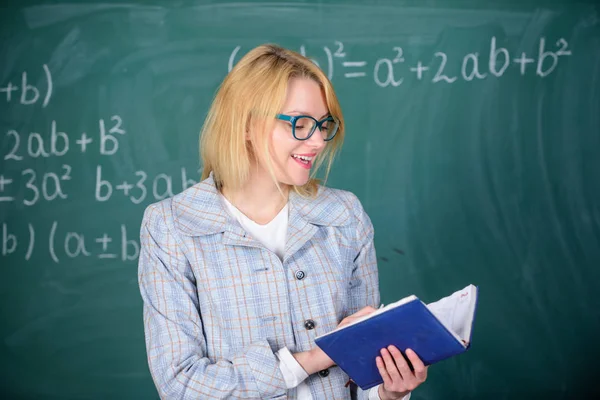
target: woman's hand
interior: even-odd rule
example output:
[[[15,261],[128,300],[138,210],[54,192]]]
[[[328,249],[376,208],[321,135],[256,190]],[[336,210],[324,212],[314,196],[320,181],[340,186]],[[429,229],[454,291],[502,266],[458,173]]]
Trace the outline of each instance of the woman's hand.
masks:
[[[428,367],[426,367],[414,351],[407,349],[406,354],[412,365],[414,371],[411,370],[406,360],[402,354],[395,346],[391,345],[381,350],[381,356],[376,357],[376,363],[384,382],[379,387],[379,396],[382,400],[401,399],[417,387],[426,380]]]
[[[345,318],[338,324],[337,328],[339,328],[349,324],[353,322],[357,319],[376,311],[376,309],[370,306],[366,306],[355,313]]]
[[[306,352],[295,353],[293,355],[309,375],[332,366],[336,364],[334,362],[320,347],[316,346]],[[376,310],[375,308],[368,306],[345,318],[338,324],[338,328],[346,325],[356,320],[356,319],[369,314]]]

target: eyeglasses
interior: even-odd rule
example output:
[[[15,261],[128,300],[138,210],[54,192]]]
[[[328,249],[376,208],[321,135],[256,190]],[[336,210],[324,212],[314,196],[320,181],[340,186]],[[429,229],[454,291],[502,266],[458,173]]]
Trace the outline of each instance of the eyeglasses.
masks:
[[[300,140],[308,140],[318,128],[325,142],[333,139],[337,132],[339,127],[339,121],[330,115],[319,121],[312,117],[305,115],[293,116],[282,114],[277,114],[276,118],[290,123],[292,129],[292,133],[295,139]]]

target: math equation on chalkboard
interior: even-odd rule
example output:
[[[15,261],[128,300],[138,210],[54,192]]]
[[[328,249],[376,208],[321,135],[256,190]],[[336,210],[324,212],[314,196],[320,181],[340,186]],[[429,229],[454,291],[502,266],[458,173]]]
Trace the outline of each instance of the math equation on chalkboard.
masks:
[[[3,140],[4,154],[0,155],[0,160],[6,168],[0,169],[0,205],[14,203],[29,207],[40,203],[64,200],[69,197],[68,187],[73,178],[73,169],[70,163],[60,161],[70,154],[76,153],[84,157],[92,155],[104,158],[110,158],[119,152],[121,141],[127,139],[127,132],[123,118],[117,113],[98,120],[86,130],[74,132],[66,130],[60,120],[52,119],[44,129],[31,130],[24,128],[6,130]],[[186,168],[182,167],[180,173],[170,175],[161,173],[151,176],[141,168],[118,182],[111,181],[104,172],[103,164],[98,164],[95,169],[96,173],[94,189],[90,197],[97,202],[105,202],[114,197],[120,196],[137,205],[148,199],[156,201],[171,197],[180,190],[184,190],[198,182],[190,178]],[[24,71],[19,82],[9,82],[0,89],[6,96],[6,102],[30,107],[38,105],[43,109],[47,107],[53,96],[53,83],[52,72],[45,63],[41,68],[44,79],[31,79],[28,71]],[[57,159],[59,166],[49,169],[38,170],[30,167],[20,168],[21,164],[32,165],[27,162],[45,159]]]
[[[110,234],[106,232],[98,232],[92,235],[86,228],[86,233],[74,230],[68,226],[65,226],[57,220],[53,220],[48,230],[38,227],[32,222],[27,223],[27,231],[22,233],[19,226],[13,226],[3,222],[0,227],[0,256],[21,256],[28,262],[36,252],[41,252],[43,257],[48,256],[53,262],[58,264],[63,261],[82,257],[102,259],[114,259],[122,261],[136,261],[139,254],[140,246],[138,239],[139,228],[128,230],[126,224],[119,224],[119,234]]]
[[[4,131],[0,176],[0,206],[22,211],[49,203],[56,204],[81,193],[82,183],[77,181],[71,161],[83,158],[93,160],[93,176],[87,190],[87,200],[93,203],[104,203],[113,200],[138,205],[148,201],[158,201],[171,197],[197,183],[191,176],[196,176],[198,171],[189,172],[185,167],[177,166],[176,171],[168,173],[150,173],[142,168],[132,168],[129,172],[111,173],[110,167],[126,141],[130,139],[128,114],[119,112],[98,115],[82,128],[72,129],[64,119],[53,117],[34,129],[16,121]],[[347,46],[342,41],[334,41],[329,45],[308,47],[302,44],[297,50],[318,65],[330,79],[343,79],[351,81],[367,81],[381,88],[401,88],[404,83],[452,84],[458,82],[475,82],[487,79],[500,79],[510,73],[514,77],[546,78],[557,70],[564,59],[572,56],[572,50],[565,38],[549,39],[544,37],[536,38],[528,52],[516,50],[498,42],[497,37],[490,37],[481,52],[448,53],[434,49],[429,53],[413,53],[410,46],[391,45],[382,52],[360,51],[359,45]],[[111,234],[102,231],[92,238],[76,231],[57,219],[48,226],[31,221],[26,224],[26,228],[3,221],[0,225],[0,256],[23,256],[27,261],[37,252],[47,253],[54,262],[81,257],[95,257],[103,259],[117,259],[125,262],[134,261],[139,253],[139,244],[124,224],[119,224],[119,233]],[[43,114],[54,98],[55,84],[51,68],[46,63],[30,70],[19,72],[18,76],[0,86],[0,100],[16,107],[39,108]],[[233,48],[225,61],[230,72],[246,49],[238,45]],[[43,247],[38,244],[43,237]]]
[[[72,166],[66,162],[53,170],[39,171],[33,168],[18,168],[19,161],[52,158],[60,158],[74,151],[84,155],[96,141],[95,151],[102,156],[109,157],[117,153],[119,149],[119,141],[115,134],[125,135],[125,131],[120,128],[122,121],[118,115],[111,118],[114,124],[112,128],[106,130],[104,119],[99,120],[100,129],[96,135],[89,135],[85,132],[79,133],[74,138],[66,132],[57,129],[57,121],[52,120],[48,133],[43,135],[37,132],[28,132],[23,135],[15,130],[9,130],[7,136],[10,142],[9,151],[3,156],[5,164],[13,163],[18,166],[0,172],[0,204],[17,203],[27,206],[33,206],[39,203],[63,200],[69,198],[68,184],[72,179]],[[134,204],[140,204],[148,199],[158,201],[169,197],[194,185],[197,181],[189,178],[190,174],[184,166],[175,174],[158,173],[153,177],[140,168],[127,177],[122,177],[118,182],[106,176],[103,164],[97,164],[93,190],[90,194],[90,200],[105,202],[118,195]]]
[[[571,56],[572,52],[567,41],[563,37],[550,44],[544,36],[539,39],[535,51],[529,53],[522,51],[517,53],[499,45],[495,36],[490,38],[489,45],[489,54],[484,55],[474,51],[457,57],[441,51],[435,51],[427,60],[414,57],[401,46],[392,46],[384,56],[368,60],[351,57],[343,42],[335,41],[333,45],[308,50],[304,44],[298,50],[301,54],[308,57],[325,72],[331,81],[340,74],[346,79],[372,79],[375,85],[383,88],[400,86],[407,80],[414,80],[420,82],[442,83],[450,84],[460,81],[468,82],[493,78],[501,78],[511,68],[516,68],[520,76],[531,75],[543,78],[555,71],[563,57]],[[228,72],[232,69],[242,50],[242,46],[236,46],[231,53],[227,64]],[[323,52],[319,57],[318,51]]]

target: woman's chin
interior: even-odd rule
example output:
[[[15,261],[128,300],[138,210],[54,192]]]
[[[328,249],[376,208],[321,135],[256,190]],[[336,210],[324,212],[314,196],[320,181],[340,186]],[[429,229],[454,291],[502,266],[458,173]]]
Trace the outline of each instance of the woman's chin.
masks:
[[[306,174],[299,175],[297,174],[288,176],[288,180],[287,178],[285,182],[281,182],[279,183],[287,185],[292,186],[299,186],[297,187],[304,186],[309,180],[310,176],[307,172]]]

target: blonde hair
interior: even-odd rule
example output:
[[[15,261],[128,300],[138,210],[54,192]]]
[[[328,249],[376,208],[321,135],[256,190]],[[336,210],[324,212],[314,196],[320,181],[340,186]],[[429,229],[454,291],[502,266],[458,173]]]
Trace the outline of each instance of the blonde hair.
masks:
[[[321,164],[326,163],[325,182],[329,173],[335,155],[343,143],[344,133],[344,122],[340,106],[331,83],[324,73],[310,60],[296,52],[271,44],[256,47],[245,55],[229,73],[219,87],[202,128],[200,140],[200,153],[203,170],[201,180],[206,179],[212,171],[216,185],[219,189],[225,186],[234,190],[242,186],[248,178],[254,155],[259,154],[265,158],[270,175],[278,186],[270,153],[270,137],[276,114],[280,112],[285,100],[289,80],[293,78],[306,78],[314,80],[321,88],[330,114],[337,118],[340,122],[337,134],[317,157],[309,180],[305,185],[292,187],[299,195],[311,197],[316,195],[320,181],[315,176]],[[246,140],[249,133],[251,140]]]

